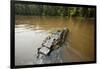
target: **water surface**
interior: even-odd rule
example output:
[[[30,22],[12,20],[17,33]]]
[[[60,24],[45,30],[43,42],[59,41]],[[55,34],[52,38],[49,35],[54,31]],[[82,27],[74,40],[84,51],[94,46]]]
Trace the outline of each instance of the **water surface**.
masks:
[[[53,16],[52,17],[46,16],[16,16],[15,25],[15,65],[28,65],[39,64],[56,63],[72,62],[89,61],[93,61],[94,59],[94,27],[94,23],[95,25],[94,19],[88,19],[72,18],[68,19],[67,17]],[[52,52],[51,52],[50,56],[43,57],[42,59],[38,59],[36,58],[37,54],[37,48],[39,48],[40,47],[43,40],[50,34],[58,29],[62,29],[65,28],[66,26],[69,30],[68,37],[67,35],[66,40],[64,44],[63,44],[61,48],[57,49]]]

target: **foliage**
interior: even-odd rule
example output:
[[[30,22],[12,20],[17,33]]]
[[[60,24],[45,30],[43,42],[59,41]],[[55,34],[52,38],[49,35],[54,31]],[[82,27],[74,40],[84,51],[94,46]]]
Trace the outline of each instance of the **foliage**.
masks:
[[[95,15],[95,8],[81,7],[71,7],[67,6],[69,7],[65,6],[57,6],[43,5],[38,5],[32,4],[34,5],[30,4],[15,4],[15,15],[30,15],[34,16],[32,15],[37,16],[66,16],[70,17],[74,16],[89,17],[94,17]]]

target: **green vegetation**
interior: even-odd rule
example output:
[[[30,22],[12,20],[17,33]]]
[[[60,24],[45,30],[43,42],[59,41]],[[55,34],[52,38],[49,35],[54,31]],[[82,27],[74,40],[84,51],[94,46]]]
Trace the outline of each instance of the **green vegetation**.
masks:
[[[88,8],[84,7],[73,7],[61,6],[57,6],[43,5],[35,5],[29,4],[31,5],[27,4],[15,4],[15,14],[18,15],[25,15],[40,16],[64,16],[73,17],[71,16],[75,17],[73,16],[87,17],[94,17],[95,15],[95,8],[90,8],[86,7]]]

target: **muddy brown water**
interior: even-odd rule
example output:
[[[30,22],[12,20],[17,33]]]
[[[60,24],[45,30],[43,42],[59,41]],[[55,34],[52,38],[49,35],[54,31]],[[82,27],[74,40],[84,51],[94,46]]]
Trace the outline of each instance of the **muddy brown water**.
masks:
[[[76,18],[72,18],[68,19],[67,17],[53,16],[49,17],[51,16],[16,16],[15,23],[15,65],[30,65],[39,64],[56,63],[66,63],[71,62],[90,61],[94,61],[94,47],[95,49],[94,42],[94,26],[95,22],[94,19],[90,19]],[[39,48],[40,47],[43,40],[52,32],[56,31],[56,30],[65,28],[66,26],[69,30],[69,32],[66,38],[66,40],[62,47],[52,52],[50,56],[43,57],[42,59],[38,59],[36,58],[37,54],[37,48]]]

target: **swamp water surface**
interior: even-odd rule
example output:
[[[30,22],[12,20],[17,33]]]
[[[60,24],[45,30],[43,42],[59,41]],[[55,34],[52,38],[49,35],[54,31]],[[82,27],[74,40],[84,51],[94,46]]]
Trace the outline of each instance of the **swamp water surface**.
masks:
[[[93,61],[94,59],[94,27],[94,19],[86,19],[73,18],[69,19],[65,17],[53,16],[52,17],[46,16],[16,16],[15,23],[15,65],[27,65],[42,64],[59,63],[75,62],[86,61]],[[55,50],[51,52],[50,56],[42,57],[42,59],[37,59],[37,48],[41,47],[42,41],[50,34],[55,31],[59,29],[61,29],[65,28],[66,26],[69,30],[69,32],[66,38],[66,40],[64,44],[60,48]]]

